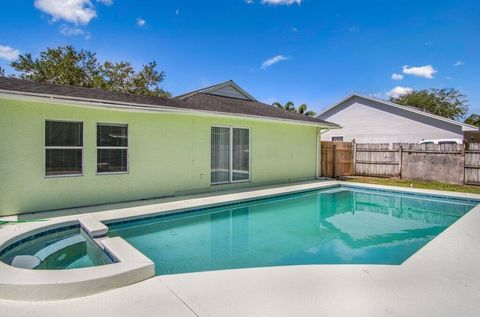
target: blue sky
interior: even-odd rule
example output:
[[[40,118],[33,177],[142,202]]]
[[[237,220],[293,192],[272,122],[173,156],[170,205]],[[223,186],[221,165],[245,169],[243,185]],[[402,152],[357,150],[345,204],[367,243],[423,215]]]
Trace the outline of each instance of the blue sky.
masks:
[[[480,112],[480,1],[459,0],[455,1],[330,1],[298,0],[164,1],[88,0],[45,0],[3,1],[0,13],[0,64],[9,74],[8,60],[20,53],[31,52],[35,55],[47,47],[69,44],[94,51],[100,60],[129,60],[137,67],[152,60],[158,61],[159,69],[166,71],[167,77],[162,86],[174,95],[229,79],[233,79],[259,100],[269,103],[273,101],[307,103],[310,108],[317,111],[337,101],[353,91],[385,98],[391,93],[400,93],[409,88],[417,89],[453,87],[461,90],[470,100],[470,112]]]

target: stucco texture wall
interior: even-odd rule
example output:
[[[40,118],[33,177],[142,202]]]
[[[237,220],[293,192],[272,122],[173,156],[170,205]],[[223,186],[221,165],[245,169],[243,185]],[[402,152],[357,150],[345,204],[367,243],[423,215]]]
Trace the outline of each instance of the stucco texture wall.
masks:
[[[316,155],[316,127],[239,118],[213,117],[185,114],[136,112],[31,101],[0,98],[0,215],[4,215],[133,200],[277,183],[314,179]],[[210,186],[210,129],[212,125],[226,125],[251,128],[251,182],[216,186]],[[45,177],[45,123],[47,119],[84,121],[84,161],[83,176],[50,178]],[[129,174],[96,175],[96,126],[97,122],[129,124]]]

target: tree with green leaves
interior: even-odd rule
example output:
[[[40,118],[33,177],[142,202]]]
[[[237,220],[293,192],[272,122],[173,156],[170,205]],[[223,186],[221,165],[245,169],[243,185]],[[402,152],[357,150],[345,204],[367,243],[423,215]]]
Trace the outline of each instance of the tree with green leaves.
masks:
[[[5,75],[5,71],[1,66],[0,68],[0,77],[4,77]]]
[[[297,108],[295,106],[293,102],[289,101],[283,105],[279,102],[275,102],[271,105],[274,106],[278,108],[292,112],[295,112],[309,116],[315,116],[316,113],[313,111],[308,111],[308,106],[305,104],[303,104]]]
[[[471,114],[464,122],[471,125],[475,126],[480,127],[480,115],[476,114]]]
[[[272,103],[272,105],[280,109],[283,109],[292,112],[296,112],[296,109],[293,102],[289,101],[283,105],[281,103],[277,102]]]
[[[303,104],[299,106],[297,110],[298,113],[313,117],[314,116],[317,114],[314,111],[308,110],[308,106],[305,104]]]
[[[169,97],[170,93],[165,91],[158,86],[165,78],[165,72],[156,70],[157,65],[156,62],[151,62],[143,66],[140,71],[136,71],[130,63],[125,61],[117,62],[106,61],[101,64],[98,60],[95,53],[87,50],[76,50],[72,45],[54,48],[48,48],[40,54],[39,58],[33,58],[31,53],[23,54],[11,63],[11,66],[19,73],[18,77],[24,79],[55,84],[66,85],[90,88],[98,88],[110,91],[121,92],[144,95],[164,97]]]
[[[397,97],[391,97],[390,101],[401,105],[412,106],[449,119],[458,120],[465,116],[468,111],[469,106],[466,96],[456,89],[451,88],[447,89],[438,89],[430,88],[432,89],[413,90]]]

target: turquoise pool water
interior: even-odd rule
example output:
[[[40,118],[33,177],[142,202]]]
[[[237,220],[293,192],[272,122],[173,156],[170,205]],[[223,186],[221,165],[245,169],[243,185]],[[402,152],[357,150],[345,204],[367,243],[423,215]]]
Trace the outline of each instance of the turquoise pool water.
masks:
[[[360,189],[352,187],[337,187],[327,189],[265,199],[173,215],[110,225],[108,235],[122,237],[155,262],[157,275],[226,269],[306,264],[400,264],[476,205],[477,201],[424,196],[393,192]]]
[[[71,269],[89,267],[113,263],[88,236],[87,236],[77,228],[48,233],[25,242],[7,251],[1,251],[0,260],[6,263],[17,267],[30,269],[43,270]]]

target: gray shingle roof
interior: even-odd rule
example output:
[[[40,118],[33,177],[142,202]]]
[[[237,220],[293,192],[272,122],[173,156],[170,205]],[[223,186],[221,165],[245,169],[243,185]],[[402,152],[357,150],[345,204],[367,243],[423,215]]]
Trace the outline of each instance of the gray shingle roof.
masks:
[[[212,108],[216,109],[215,111],[230,113],[237,113],[246,115],[261,116],[282,119],[300,121],[305,121],[315,123],[322,123],[328,125],[335,125],[313,117],[310,117],[297,113],[290,112],[282,109],[279,109],[270,105],[256,101],[252,101],[221,96],[203,93],[198,93],[194,95],[183,99],[197,108],[203,105],[207,105]]]
[[[276,108],[272,106],[258,102],[198,93],[183,100],[172,98],[168,99],[157,97],[139,95],[107,91],[99,89],[57,85],[4,77],[0,77],[0,91],[9,92],[15,92],[23,94],[38,94],[68,99],[109,103],[133,104],[137,107],[156,108],[174,108],[218,113],[242,116],[252,116],[295,121],[306,122],[328,126],[335,127],[336,125],[317,118],[310,117]]]

